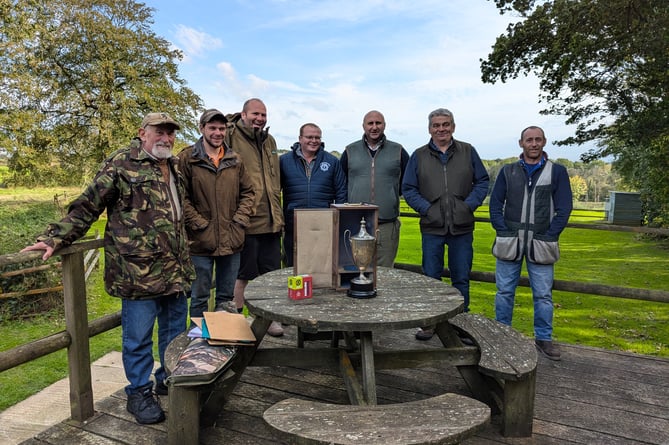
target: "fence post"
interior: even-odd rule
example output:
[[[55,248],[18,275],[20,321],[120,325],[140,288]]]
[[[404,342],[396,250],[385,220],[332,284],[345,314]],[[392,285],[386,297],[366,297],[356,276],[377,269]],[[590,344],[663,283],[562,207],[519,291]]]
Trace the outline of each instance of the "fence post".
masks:
[[[64,304],[66,329],[71,338],[68,354],[71,418],[76,421],[82,422],[94,415],[94,406],[92,389],[88,325],[84,260],[83,251],[76,251],[62,256],[62,264],[64,295]]]

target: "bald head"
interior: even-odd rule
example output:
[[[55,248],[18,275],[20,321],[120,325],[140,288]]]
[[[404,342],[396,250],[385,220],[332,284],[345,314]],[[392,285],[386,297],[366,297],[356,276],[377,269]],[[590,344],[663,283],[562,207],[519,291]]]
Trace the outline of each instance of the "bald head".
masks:
[[[363,121],[363,128],[366,140],[369,144],[374,145],[378,143],[383,138],[386,124],[383,114],[376,110],[372,110],[365,114]]]
[[[259,99],[253,98],[246,101],[243,106],[241,114],[241,119],[244,126],[255,128],[261,130],[264,128],[267,122],[267,112],[265,104]]]

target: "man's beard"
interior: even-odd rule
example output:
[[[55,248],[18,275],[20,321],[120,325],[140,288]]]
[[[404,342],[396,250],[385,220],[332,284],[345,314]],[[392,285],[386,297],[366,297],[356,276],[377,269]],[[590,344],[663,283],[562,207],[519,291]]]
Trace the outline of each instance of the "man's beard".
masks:
[[[171,157],[172,157],[172,150],[170,146],[166,146],[161,144],[155,144],[152,149],[152,155],[158,159],[167,159]]]
[[[220,148],[223,144],[223,140],[222,138],[219,144],[215,144],[212,140],[211,138],[204,137],[204,139],[208,144],[210,146],[215,149],[216,149]]]

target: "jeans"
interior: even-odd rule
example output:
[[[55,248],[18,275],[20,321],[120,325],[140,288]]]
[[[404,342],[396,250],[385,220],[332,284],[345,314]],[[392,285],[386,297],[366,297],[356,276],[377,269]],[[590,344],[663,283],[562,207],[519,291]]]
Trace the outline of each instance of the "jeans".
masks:
[[[215,305],[228,301],[232,301],[234,294],[234,287],[238,272],[240,263],[240,253],[234,253],[234,254],[222,256],[193,256],[191,257],[196,273],[196,277],[192,284],[191,292],[190,313],[190,317],[202,317],[204,312],[209,310],[208,306],[209,302],[212,282],[212,272],[215,265]]]
[[[444,246],[448,245],[448,267],[452,285],[459,290],[464,298],[464,311],[469,312],[469,277],[472,266],[473,258],[473,232],[460,235],[440,235],[422,234],[422,268],[424,274],[433,278],[441,280],[444,267],[444,254],[445,250]]]
[[[554,265],[541,265],[526,260],[526,265],[533,297],[534,315],[534,331],[536,340],[551,340],[552,336],[553,305],[552,296],[552,288],[554,276]],[[514,304],[515,292],[520,276],[523,260],[514,262],[497,259],[496,264],[496,281],[497,291],[495,299],[495,309],[497,321],[511,326]]]
[[[155,372],[155,381],[164,381],[167,376],[164,367],[164,354],[169,343],[186,328],[187,308],[187,298],[185,294],[174,294],[150,299],[136,300],[122,299],[122,312],[121,316],[122,334],[122,359],[126,377],[130,384],[125,387],[126,394],[131,395],[153,384],[150,379],[154,364],[153,351],[153,329],[157,318],[158,324],[158,346],[160,366]]]

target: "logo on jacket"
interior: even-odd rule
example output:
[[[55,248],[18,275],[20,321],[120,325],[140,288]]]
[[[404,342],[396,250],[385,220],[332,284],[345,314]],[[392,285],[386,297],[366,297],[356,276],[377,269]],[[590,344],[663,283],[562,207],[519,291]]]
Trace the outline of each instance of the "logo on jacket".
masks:
[[[320,170],[324,172],[326,172],[331,168],[331,164],[327,162],[322,162],[320,165]]]

